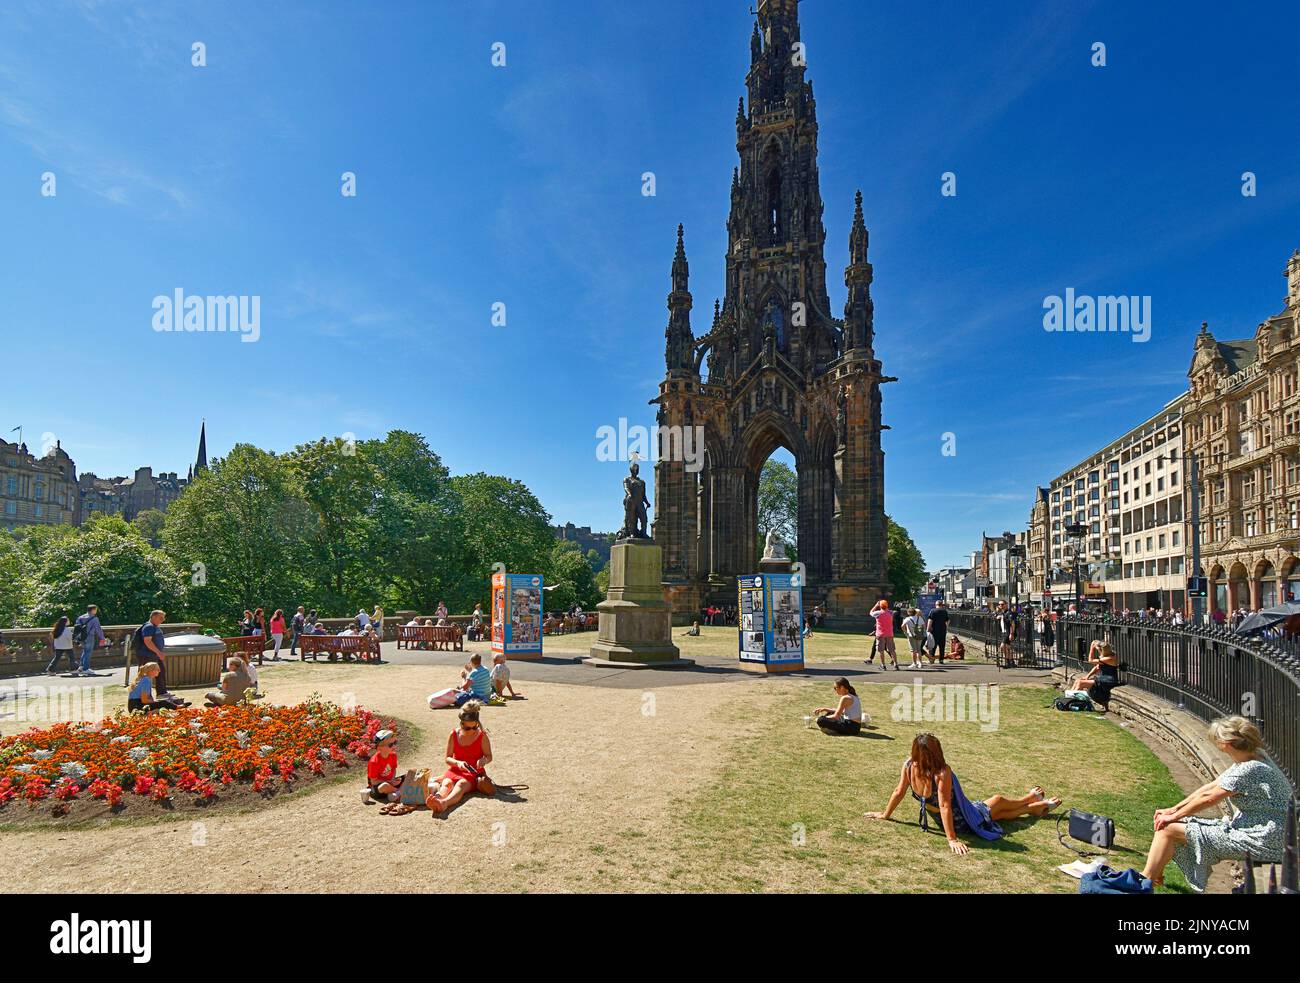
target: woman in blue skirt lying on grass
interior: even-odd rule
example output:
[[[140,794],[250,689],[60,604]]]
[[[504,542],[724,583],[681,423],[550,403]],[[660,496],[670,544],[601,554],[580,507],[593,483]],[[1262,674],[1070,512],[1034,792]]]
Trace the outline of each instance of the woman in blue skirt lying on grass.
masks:
[[[1027,816],[1042,817],[1061,804],[1060,798],[1046,798],[1041,787],[1035,786],[1023,797],[1011,798],[997,794],[982,802],[972,802],[965,795],[955,774],[946,762],[938,738],[928,733],[920,733],[914,738],[909,759],[903,765],[898,783],[884,812],[867,812],[866,818],[888,820],[909,790],[919,805],[919,825],[928,831],[930,815],[938,816],[952,852],[960,856],[968,853],[969,847],[958,838],[958,833],[973,833],[984,840],[997,840],[1003,835],[998,822]]]

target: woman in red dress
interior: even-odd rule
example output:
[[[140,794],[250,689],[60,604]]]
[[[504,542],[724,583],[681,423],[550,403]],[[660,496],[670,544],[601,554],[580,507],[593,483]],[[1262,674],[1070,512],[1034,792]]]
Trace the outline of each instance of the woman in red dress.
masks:
[[[442,777],[437,791],[427,797],[426,804],[433,813],[439,814],[459,802],[467,792],[483,787],[487,782],[486,767],[492,760],[490,741],[479,720],[479,715],[482,704],[476,700],[469,700],[461,709],[459,715],[460,727],[448,736],[445,760],[449,768]]]

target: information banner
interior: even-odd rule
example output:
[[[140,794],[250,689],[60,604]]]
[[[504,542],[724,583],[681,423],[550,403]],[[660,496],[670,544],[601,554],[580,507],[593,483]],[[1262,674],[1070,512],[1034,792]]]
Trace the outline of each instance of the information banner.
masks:
[[[540,657],[542,653],[543,582],[541,575],[497,573],[492,577],[492,653],[503,653],[508,657]]]
[[[764,666],[770,671],[800,669],[804,665],[802,591],[796,575],[771,573],[738,577],[738,653],[741,662]]]
[[[938,601],[943,599],[943,594],[940,590],[939,592],[923,593],[918,596],[918,607],[921,612],[922,617],[927,620],[937,604]]]

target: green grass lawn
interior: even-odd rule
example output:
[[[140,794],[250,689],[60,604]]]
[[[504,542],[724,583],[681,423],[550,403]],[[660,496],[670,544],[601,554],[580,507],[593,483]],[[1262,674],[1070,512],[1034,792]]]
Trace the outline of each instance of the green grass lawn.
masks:
[[[810,663],[845,662],[862,662],[870,651],[872,637],[862,632],[839,631],[821,629],[805,641],[805,660]],[[685,658],[697,658],[703,656],[738,658],[738,633],[736,628],[703,626],[699,637],[688,636],[686,627],[673,627],[673,640]],[[983,645],[962,637],[966,647],[966,662],[984,663]],[[896,650],[901,663],[906,663],[911,657],[906,639],[901,637],[896,640]]]
[[[998,730],[984,733],[977,723],[916,723],[891,720],[891,685],[863,685],[859,691],[874,728],[860,737],[829,737],[805,727],[802,716],[827,700],[827,686],[812,684],[794,691],[758,720],[740,700],[717,726],[734,726],[743,736],[720,781],[682,796],[679,833],[658,858],[664,888],[679,891],[767,891],[1072,893],[1079,883],[1054,868],[1075,858],[1057,840],[1055,819],[1003,822],[1004,839],[989,843],[967,836],[972,851],[964,858],[952,855],[936,822],[928,834],[917,826],[918,806],[909,794],[888,823],[864,819],[863,811],[884,809],[916,731],[935,732],[970,799],[984,799],[995,793],[1021,796],[1035,783],[1064,799],[1063,811],[1073,806],[1114,817],[1119,832],[1111,866],[1141,868],[1151,836],[1151,813],[1183,797],[1163,764],[1126,730],[1090,714],[1064,714],[1048,708],[1049,690],[1036,687],[1001,687]],[[1173,865],[1167,870],[1167,890],[1187,890]]]

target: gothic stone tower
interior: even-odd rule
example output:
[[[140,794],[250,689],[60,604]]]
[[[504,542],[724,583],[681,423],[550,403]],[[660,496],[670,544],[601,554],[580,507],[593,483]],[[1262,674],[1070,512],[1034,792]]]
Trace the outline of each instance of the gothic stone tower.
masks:
[[[687,618],[706,601],[735,604],[735,575],[753,572],[757,550],[757,485],[762,464],[779,445],[795,456],[799,480],[798,559],[806,566],[805,603],[825,601],[831,614],[859,618],[888,590],[881,434],[881,385],[889,382],[873,352],[872,274],[860,192],[857,197],[845,274],[848,296],[843,319],[832,316],[826,283],[825,242],[817,159],[817,123],[812,83],[806,80],[796,0],[760,0],[751,45],[752,64],[747,77],[748,111],[742,98],[736,122],[740,165],[732,174],[724,301],[715,302],[710,330],[696,338],[691,325],[692,297],[682,227],[678,229],[666,339],[666,375],[656,399],[660,428],[702,428],[705,450],[702,470],[693,471],[663,448],[656,468],[654,537],[663,548],[665,584],[679,621]]]

